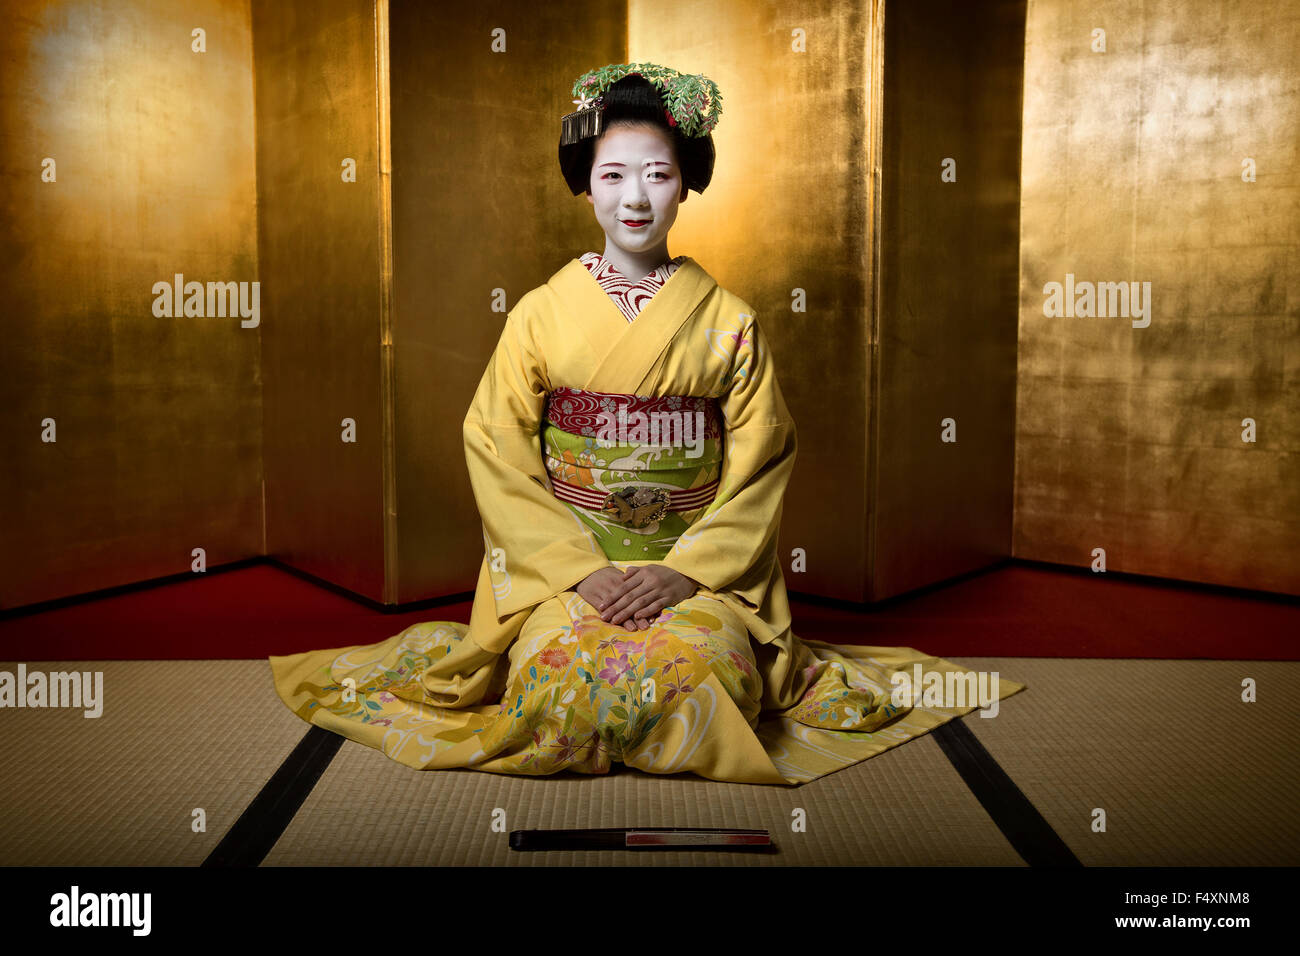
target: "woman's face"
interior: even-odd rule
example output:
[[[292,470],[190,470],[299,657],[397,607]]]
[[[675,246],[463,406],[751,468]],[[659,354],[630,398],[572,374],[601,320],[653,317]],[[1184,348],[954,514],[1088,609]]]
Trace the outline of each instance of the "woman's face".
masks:
[[[667,235],[675,221],[679,204],[683,201],[681,175],[674,153],[673,143],[668,133],[656,127],[616,125],[610,128],[596,144],[588,192],[597,219],[610,242],[629,253],[643,253],[666,244]]]

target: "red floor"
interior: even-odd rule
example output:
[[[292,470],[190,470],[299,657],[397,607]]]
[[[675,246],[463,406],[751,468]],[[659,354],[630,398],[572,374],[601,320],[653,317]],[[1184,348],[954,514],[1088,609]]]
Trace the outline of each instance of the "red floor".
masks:
[[[911,646],[944,657],[988,656],[1142,658],[1297,659],[1300,607],[1297,601],[1013,563],[865,611],[848,610],[791,597],[795,634],[835,643]],[[139,659],[250,659],[305,650],[377,642],[423,620],[469,621],[470,600],[402,614],[380,613],[272,565],[264,563],[0,620],[0,661]]]

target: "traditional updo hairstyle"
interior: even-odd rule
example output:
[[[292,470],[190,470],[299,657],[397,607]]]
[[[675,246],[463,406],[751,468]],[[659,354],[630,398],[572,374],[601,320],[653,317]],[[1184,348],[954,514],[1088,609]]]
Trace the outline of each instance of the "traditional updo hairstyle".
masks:
[[[715,152],[712,136],[690,137],[683,135],[678,127],[671,123],[657,88],[638,73],[624,77],[610,86],[602,96],[603,124],[601,134],[584,138],[572,144],[559,146],[559,162],[566,182],[574,196],[588,191],[596,144],[618,120],[651,123],[669,133],[673,140],[683,187],[702,193],[710,182],[714,166]]]

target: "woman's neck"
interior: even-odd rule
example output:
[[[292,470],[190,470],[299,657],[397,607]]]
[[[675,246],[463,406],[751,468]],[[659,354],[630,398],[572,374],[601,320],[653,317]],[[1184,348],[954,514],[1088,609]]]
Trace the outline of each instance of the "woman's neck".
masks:
[[[633,282],[637,282],[671,258],[668,253],[666,240],[654,249],[638,253],[628,252],[607,240],[605,250],[602,256],[612,267]]]

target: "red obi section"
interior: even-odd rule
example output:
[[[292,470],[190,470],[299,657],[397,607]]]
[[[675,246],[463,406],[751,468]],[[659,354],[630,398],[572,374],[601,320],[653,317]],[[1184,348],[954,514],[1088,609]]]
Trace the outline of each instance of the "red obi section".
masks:
[[[612,426],[616,428],[632,427],[635,413],[644,413],[647,422],[656,420],[653,416],[660,415],[660,441],[670,444],[685,443],[680,431],[683,421],[690,421],[692,439],[716,439],[722,436],[722,421],[716,398],[675,395],[661,396],[641,396],[629,394],[598,392],[559,386],[548,395],[544,419],[567,433],[596,437],[602,429]]]

